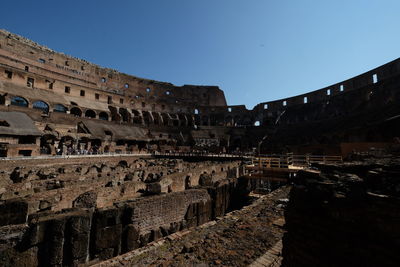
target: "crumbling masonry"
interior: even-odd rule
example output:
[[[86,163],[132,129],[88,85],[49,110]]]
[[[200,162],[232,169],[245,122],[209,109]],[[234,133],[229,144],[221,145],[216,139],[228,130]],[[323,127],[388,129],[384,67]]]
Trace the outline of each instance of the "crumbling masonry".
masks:
[[[0,266],[73,266],[94,264],[136,249],[177,232],[214,220],[241,206],[260,182],[250,179],[244,162],[257,154],[278,154],[333,155],[351,159],[364,153],[395,152],[400,142],[400,58],[351,79],[305,94],[259,104],[249,111],[244,105],[228,106],[222,90],[216,86],[176,85],[128,75],[59,53],[14,34],[0,29]],[[350,208],[358,209],[360,198],[386,207],[389,214],[397,211],[391,200],[375,194],[382,193],[398,198],[397,180],[374,179],[386,171],[391,173],[399,171],[383,164],[381,170],[371,163],[371,168],[362,173],[361,178],[345,180],[342,166],[314,166],[324,173],[300,172],[290,195],[291,199],[286,214],[288,231],[283,240],[283,265],[288,266],[328,266],[324,260],[301,248],[303,239],[313,248],[326,242],[313,240],[315,234],[304,221],[310,220],[322,238],[332,238],[331,232],[320,229],[319,225],[330,225],[333,217],[345,228],[346,221],[336,217],[334,211],[341,212],[342,204],[347,201]],[[326,210],[326,201],[332,204],[333,214],[306,213],[311,203],[316,210]],[[384,189],[371,194],[365,190],[365,183],[375,189],[383,184]],[[393,224],[380,231],[389,237]],[[369,253],[371,247],[361,247],[359,253]],[[325,175],[326,170],[341,173],[336,176]],[[274,212],[274,203],[269,203],[268,212]],[[387,215],[373,209],[383,218]],[[252,223],[259,227],[260,221]]]

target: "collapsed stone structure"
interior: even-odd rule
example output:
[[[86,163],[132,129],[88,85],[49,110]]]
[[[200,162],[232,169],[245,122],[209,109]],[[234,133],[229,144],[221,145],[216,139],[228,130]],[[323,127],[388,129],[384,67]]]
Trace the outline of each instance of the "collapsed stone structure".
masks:
[[[358,156],[362,152],[397,151],[399,142],[400,59],[343,82],[305,94],[275,101],[260,103],[250,110],[243,106],[228,106],[223,91],[216,86],[175,85],[128,75],[59,53],[14,34],[0,29],[0,159],[0,266],[75,266],[96,263],[122,254],[179,231],[213,220],[242,205],[250,191],[254,190],[260,181],[247,178],[244,157],[200,157],[220,153],[253,155],[257,153],[308,153],[322,155]],[[333,218],[344,227],[349,226],[337,214],[344,214],[355,220],[350,213],[361,206],[364,211],[370,211],[361,202],[370,201],[389,213],[397,213],[393,200],[375,194],[384,194],[398,197],[398,185],[392,175],[393,169],[355,167],[357,175],[366,177],[363,183],[359,178],[339,174],[345,167],[318,165],[319,169],[329,173],[303,172],[298,175],[286,213],[287,229],[284,239],[284,266],[330,266],[325,260],[301,249],[304,239],[312,249],[326,243],[312,240],[315,235],[309,232],[301,233],[300,229],[310,230],[306,222],[312,221],[321,239],[331,239],[330,232],[317,227],[330,226]],[[309,214],[309,204],[319,211],[326,209],[326,201],[333,205],[326,213]],[[172,158],[170,152],[187,152],[191,160]],[[385,236],[394,229],[392,223],[388,229],[376,229]],[[254,222],[254,228],[269,220],[264,219]],[[353,210],[341,210],[343,203],[348,204]],[[274,209],[275,201],[267,209],[274,215]],[[358,251],[362,254],[372,248],[364,247]],[[380,218],[386,216],[378,211],[372,210]],[[378,178],[385,177],[390,173],[390,180]],[[247,256],[246,263],[253,256]]]
[[[397,251],[400,234],[398,226],[399,222],[399,208],[400,184],[399,173],[400,169],[399,160],[383,159],[337,165],[324,165],[318,166],[321,172],[300,172],[290,195],[290,201],[285,214],[287,232],[283,239],[283,266],[397,266],[400,258]]]
[[[0,225],[0,266],[72,266],[93,261],[106,259],[145,245],[150,242],[175,232],[207,222],[240,205],[243,198],[252,188],[252,184],[246,179],[236,179],[242,176],[244,170],[239,161],[193,163],[168,159],[141,159],[129,156],[125,159],[108,157],[101,160],[97,158],[73,159],[68,160],[58,159],[1,161]]]

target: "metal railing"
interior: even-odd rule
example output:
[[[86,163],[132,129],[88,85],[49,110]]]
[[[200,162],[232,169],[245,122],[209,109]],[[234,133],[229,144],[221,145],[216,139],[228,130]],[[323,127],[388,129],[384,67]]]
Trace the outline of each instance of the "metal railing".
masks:
[[[215,158],[221,158],[244,159],[252,160],[254,166],[258,165],[258,167],[265,168],[280,168],[303,167],[308,167],[313,163],[343,163],[342,156],[307,155],[295,155],[291,154],[281,155],[272,155],[270,156],[266,155],[259,157],[255,157],[242,154],[213,153],[197,152],[160,152],[156,151],[151,153],[123,152],[125,153],[109,152],[98,154],[85,154],[63,155],[51,155],[29,156],[7,157],[0,157],[0,160],[13,160],[48,159],[71,159],[76,158],[99,157],[129,157],[133,156],[144,157],[154,156],[169,157],[192,157]]]
[[[218,154],[214,153],[198,152],[160,152],[156,151],[151,154],[155,156],[176,157],[198,157],[217,158],[252,158],[249,156],[235,154],[219,153]]]
[[[298,155],[288,154],[286,155],[276,155],[257,157],[253,158],[253,165],[257,165],[261,168],[283,168],[300,167],[305,168],[303,167],[308,167],[313,163],[342,163],[343,161],[342,157],[340,156],[313,155]]]
[[[96,154],[95,153],[91,154],[90,153],[86,154],[75,154],[53,155],[27,156],[7,157],[0,157],[0,160],[20,160],[43,159],[70,159],[77,158],[100,157],[118,157],[137,156],[141,157],[146,156],[146,157],[150,156],[173,157],[195,157],[218,158],[226,158],[239,159],[246,158],[251,159],[251,157],[242,155],[234,154],[225,154],[227,153],[221,154],[210,153],[196,152],[156,152],[149,153],[145,152],[141,153],[135,152],[126,152],[122,153],[116,152],[108,152]]]
[[[284,159],[280,157],[261,157],[257,159],[258,163],[258,166],[262,168],[288,168],[289,165],[287,159]]]

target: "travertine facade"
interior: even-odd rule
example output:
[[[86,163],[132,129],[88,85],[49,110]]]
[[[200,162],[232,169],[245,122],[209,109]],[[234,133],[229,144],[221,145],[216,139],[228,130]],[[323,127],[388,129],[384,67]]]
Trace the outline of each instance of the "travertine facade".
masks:
[[[56,52],[3,30],[0,34],[0,129],[1,139],[0,156],[12,157],[45,154],[66,154],[116,152],[206,150],[215,152],[232,151],[254,151],[259,147],[266,152],[288,150],[303,152],[337,154],[353,149],[359,149],[372,142],[379,146],[385,146],[399,136],[395,115],[399,115],[399,108],[396,104],[400,97],[398,90],[400,70],[400,60],[396,60],[352,79],[302,95],[270,102],[262,102],[249,111],[243,106],[228,106],[223,91],[215,86],[175,86],[169,83],[149,80],[125,74]],[[20,130],[12,135],[4,129],[15,128],[8,117],[8,111],[27,113],[41,135],[31,135]],[[392,129],[389,133],[384,128]]]
[[[160,145],[180,146],[190,143],[190,132],[194,125],[199,123],[197,106],[227,106],[223,92],[215,86],[193,86],[187,85],[180,87],[167,83],[148,80],[128,75],[55,52],[23,38],[0,30],[0,70],[1,112],[12,110],[27,113],[42,133],[40,144],[41,152],[48,154],[62,153],[67,154],[69,149],[75,152],[94,149],[94,152],[116,152],[134,151],[144,149],[151,142]],[[11,151],[11,147],[7,145],[7,140],[3,140],[2,155],[7,156],[24,155],[19,151]],[[38,151],[32,150],[32,155],[37,155]]]

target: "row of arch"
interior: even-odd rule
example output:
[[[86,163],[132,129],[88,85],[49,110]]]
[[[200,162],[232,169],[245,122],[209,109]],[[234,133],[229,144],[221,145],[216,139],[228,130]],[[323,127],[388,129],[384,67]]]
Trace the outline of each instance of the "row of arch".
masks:
[[[215,117],[217,116],[212,115],[206,116],[208,115],[202,115],[198,124],[198,125],[207,126],[228,126],[232,127],[243,126],[260,126],[263,124],[260,120],[256,120],[251,117],[252,116],[247,115],[239,116],[240,115],[232,116],[228,116],[220,118]]]
[[[125,108],[120,108],[109,106],[110,114],[104,111],[98,113],[94,110],[88,109],[84,111],[76,105],[69,109],[65,106],[61,104],[55,104],[53,107],[53,112],[68,113],[76,117],[97,118],[101,120],[131,123],[134,124],[174,126],[191,126],[195,125],[210,126],[249,126],[253,125],[257,126],[261,125],[259,121],[254,122],[251,117],[246,115],[242,116],[228,116],[222,121],[218,120],[215,116],[211,115],[209,116],[205,115],[201,116],[197,114],[183,114],[185,113],[174,114],[137,110],[133,109],[129,110]],[[39,100],[32,103],[32,108],[40,110],[45,113],[50,112],[50,105],[43,101]],[[29,103],[25,98],[18,96],[13,96],[9,104],[17,106],[28,107]]]
[[[182,113],[177,114],[163,113],[151,111],[147,111],[135,110],[136,109],[129,110],[125,108],[120,108],[110,107],[112,121],[131,123],[136,124],[153,125],[176,126],[192,126],[196,123],[193,115],[186,114]]]
[[[90,109],[88,109],[83,113],[81,109],[77,107],[72,107],[69,111],[68,107],[65,106],[61,104],[55,104],[53,108],[54,113],[55,112],[66,113],[71,112],[69,113],[75,116],[80,117],[83,115],[86,117],[91,118],[96,118],[96,112]],[[29,102],[24,98],[19,96],[15,96],[10,98],[10,105],[25,107],[29,107]],[[50,106],[46,102],[39,100],[32,102],[32,108],[35,109],[41,110],[42,112],[47,113],[50,111]],[[99,118],[104,120],[108,120],[108,114],[105,112],[100,112],[99,114]]]
[[[178,114],[163,113],[147,111],[142,111],[133,109],[129,110],[125,108],[120,108],[109,106],[110,113],[104,111],[98,112],[91,109],[86,109],[84,112],[79,106],[74,106],[69,109],[65,106],[61,104],[55,104],[53,107],[53,112],[68,113],[76,117],[97,118],[101,120],[139,124],[143,124],[148,125],[152,124],[156,125],[173,126],[192,126],[196,123],[194,118],[199,115],[191,115],[182,113]],[[10,105],[25,107],[29,107],[29,102],[24,98],[19,96],[15,96],[10,99]],[[32,108],[40,110],[44,113],[48,113],[50,110],[50,105],[43,101],[37,100],[32,103]]]
[[[51,154],[55,155],[70,154],[83,154],[81,155],[90,154],[99,154],[111,152],[122,153],[127,152],[140,151],[144,150],[149,151],[160,149],[159,145],[165,145],[169,146],[182,145],[179,140],[155,140],[151,141],[133,140],[118,139],[113,142],[96,138],[91,138],[80,136],[80,137],[69,135],[59,135],[56,131],[56,134],[46,134],[40,137],[40,154]]]

